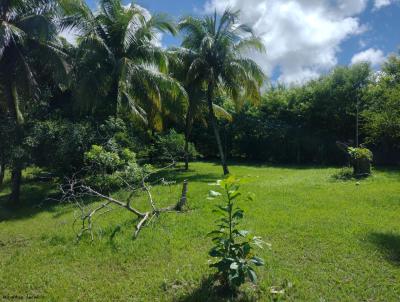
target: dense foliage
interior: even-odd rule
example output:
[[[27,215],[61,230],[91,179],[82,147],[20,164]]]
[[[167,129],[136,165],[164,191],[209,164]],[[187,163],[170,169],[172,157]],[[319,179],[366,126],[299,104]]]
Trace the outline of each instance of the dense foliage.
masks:
[[[400,86],[394,82],[395,76],[390,74],[386,67],[389,63],[393,74],[400,74],[399,65],[393,66],[398,57],[391,58],[384,66],[384,70],[377,75],[365,63],[348,67],[338,67],[330,73],[299,87],[287,87],[280,85],[269,88],[264,94],[259,105],[246,104],[241,111],[235,112],[230,102],[225,102],[225,106],[233,115],[233,123],[221,121],[223,144],[230,157],[281,163],[345,164],[348,156],[337,147],[336,141],[342,142],[352,146],[356,146],[357,125],[356,121],[357,107],[359,111],[358,140],[373,151],[375,163],[396,164],[400,162],[399,151],[400,140],[398,136],[400,101],[396,94]],[[208,140],[209,133],[200,123],[193,131],[198,138],[198,149],[204,156],[213,156],[217,150]]]
[[[225,173],[229,172],[225,158],[287,163],[345,164],[349,160],[335,143],[340,142],[355,147],[361,144],[373,151],[375,163],[397,164],[400,160],[400,58],[396,54],[389,57],[378,73],[365,64],[334,68],[331,72],[301,86],[287,87],[279,84],[269,85],[259,66],[245,55],[248,50],[264,51],[264,46],[247,25],[241,24],[239,12],[225,11],[221,16],[185,17],[177,24],[163,14],[152,14],[134,3],[125,7],[119,0],[100,0],[97,12],[92,12],[83,0],[59,0],[45,1],[20,0],[0,2],[0,185],[6,168],[12,171],[12,200],[18,201],[22,169],[31,165],[42,167],[55,176],[62,177],[83,169],[88,163],[87,155],[97,146],[120,157],[123,149],[135,155],[135,164],[156,163],[186,158],[186,165],[200,154],[207,159],[220,157]],[[160,33],[182,34],[182,46],[164,50],[157,42]],[[78,37],[74,45],[59,36],[61,31],[74,30]],[[109,174],[122,170],[118,165]]]
[[[155,162],[165,162],[182,161],[187,154],[188,160],[193,160],[199,158],[200,155],[197,151],[193,143],[187,143],[187,150],[185,150],[185,138],[183,134],[179,134],[173,129],[167,133],[163,135],[156,134],[154,143],[151,147],[150,151],[150,155],[151,159]]]

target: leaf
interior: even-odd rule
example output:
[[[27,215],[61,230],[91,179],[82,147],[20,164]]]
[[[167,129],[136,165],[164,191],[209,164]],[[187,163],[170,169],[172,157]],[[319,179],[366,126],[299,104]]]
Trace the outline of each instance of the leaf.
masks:
[[[229,207],[227,206],[218,206],[218,208],[225,212],[227,212],[229,209]]]
[[[229,194],[230,199],[233,200],[240,196],[242,194],[238,191],[230,191]]]
[[[252,256],[251,262],[255,264],[257,266],[261,266],[265,265],[265,263],[263,259],[256,256],[254,256],[253,258]]]
[[[221,181],[221,185],[225,186],[226,185],[231,185],[239,182],[239,180],[237,180],[235,176],[231,175],[229,176],[225,179],[226,180]]]
[[[250,267],[248,270],[248,275],[251,282],[255,284],[256,282],[257,284],[257,277],[255,272]]]
[[[244,256],[247,257],[251,250],[251,246],[247,243],[245,245],[244,243],[243,250]]]
[[[244,214],[244,211],[240,209],[236,211],[235,211],[232,216],[232,218],[237,219],[235,218],[239,219],[243,218]]]
[[[243,237],[246,237],[249,233],[249,231],[245,230],[241,230],[237,232]]]
[[[213,107],[215,115],[217,119],[224,119],[228,121],[228,122],[232,122],[233,119],[231,114],[224,109],[224,108],[213,103]]]
[[[215,248],[213,248],[209,251],[209,255],[212,257],[218,257],[222,256],[222,254],[218,249],[214,247]]]
[[[232,264],[231,262],[230,269],[235,270],[237,270],[239,267],[237,263],[238,262],[233,262]]]

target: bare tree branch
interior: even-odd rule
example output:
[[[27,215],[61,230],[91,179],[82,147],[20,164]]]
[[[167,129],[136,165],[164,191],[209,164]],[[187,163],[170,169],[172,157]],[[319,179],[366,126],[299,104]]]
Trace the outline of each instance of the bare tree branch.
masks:
[[[75,204],[81,215],[76,215],[73,225],[74,226],[78,220],[81,220],[81,226],[77,236],[78,241],[86,232],[90,234],[92,240],[94,240],[93,229],[93,221],[94,217],[98,217],[107,213],[113,209],[111,204],[126,209],[136,215],[138,219],[133,236],[136,238],[143,227],[156,216],[163,212],[181,212],[187,202],[187,197],[188,183],[186,179],[183,183],[181,195],[176,204],[163,208],[157,208],[156,204],[151,193],[151,185],[146,182],[149,177],[174,165],[174,161],[173,163],[159,170],[143,175],[140,186],[136,187],[123,180],[130,193],[126,201],[122,201],[108,195],[106,195],[91,187],[86,185],[82,179],[78,179],[76,174],[71,177],[65,185],[59,186],[62,193],[62,201]],[[132,199],[139,190],[146,192],[151,210],[143,212],[131,206]],[[85,207],[85,200],[89,197],[101,198],[104,202],[100,205],[94,208]],[[175,182],[166,182],[163,178],[157,181],[167,185],[175,184]]]

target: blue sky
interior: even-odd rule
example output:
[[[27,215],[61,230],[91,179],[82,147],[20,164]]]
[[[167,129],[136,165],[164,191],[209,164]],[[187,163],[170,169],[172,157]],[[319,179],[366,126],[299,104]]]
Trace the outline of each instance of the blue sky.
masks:
[[[263,55],[250,54],[275,81],[290,83],[304,82],[329,70],[338,64],[345,65],[362,61],[368,61],[377,69],[388,54],[398,51],[400,44],[400,0],[245,0],[137,0],[136,3],[147,9],[152,13],[157,12],[167,13],[177,20],[181,15],[193,14],[198,15],[210,12],[214,10],[221,11],[227,6],[241,10],[243,22],[253,25],[256,33],[261,36],[268,52]],[[179,44],[179,39],[164,34],[162,42],[164,46],[169,46]],[[95,10],[96,0],[87,0],[88,4]],[[130,0],[123,0],[124,4],[129,4]]]

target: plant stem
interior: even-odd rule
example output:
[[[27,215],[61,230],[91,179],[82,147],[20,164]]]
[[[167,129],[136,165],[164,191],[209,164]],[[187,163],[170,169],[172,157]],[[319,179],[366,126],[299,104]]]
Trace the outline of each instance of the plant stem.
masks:
[[[227,194],[228,202],[228,212],[229,218],[228,216],[229,222],[229,239],[231,244],[233,242],[232,229],[232,205],[228,187],[225,188]],[[230,249],[230,244],[229,246],[229,251]]]

